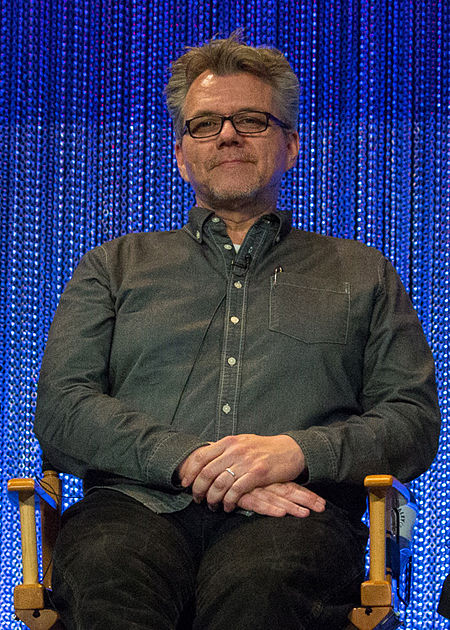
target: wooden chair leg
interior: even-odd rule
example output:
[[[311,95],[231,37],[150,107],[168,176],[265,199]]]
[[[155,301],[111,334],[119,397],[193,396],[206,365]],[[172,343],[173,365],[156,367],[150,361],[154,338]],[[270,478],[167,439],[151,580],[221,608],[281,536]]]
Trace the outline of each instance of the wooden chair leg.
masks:
[[[392,588],[390,578],[386,571],[386,530],[388,523],[388,518],[392,512],[393,490],[402,493],[407,492],[406,488],[390,475],[375,475],[366,478],[365,484],[369,491],[370,535],[370,568],[369,579],[361,584],[361,606],[352,610],[349,616],[350,623],[358,630],[373,630],[383,621],[383,627],[388,630],[398,627],[400,622],[392,607]]]
[[[34,492],[26,491],[20,491],[18,495],[21,525],[22,558],[23,572],[23,585],[38,584],[38,566],[37,553],[36,530],[35,507],[35,496]]]

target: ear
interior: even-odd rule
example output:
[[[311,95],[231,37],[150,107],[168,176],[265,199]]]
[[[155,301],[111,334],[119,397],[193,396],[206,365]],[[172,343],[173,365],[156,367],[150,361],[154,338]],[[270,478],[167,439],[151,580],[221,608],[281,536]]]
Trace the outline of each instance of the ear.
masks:
[[[287,133],[287,156],[286,171],[290,169],[295,165],[299,151],[299,135],[297,131],[291,131]]]
[[[180,175],[185,180],[183,181],[190,182],[189,178],[185,164],[183,151],[182,144],[182,140],[176,140],[175,147],[175,154]]]

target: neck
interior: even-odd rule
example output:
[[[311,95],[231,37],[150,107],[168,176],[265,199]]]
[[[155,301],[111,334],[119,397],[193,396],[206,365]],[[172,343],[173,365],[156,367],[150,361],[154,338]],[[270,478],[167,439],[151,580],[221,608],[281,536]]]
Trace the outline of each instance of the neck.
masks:
[[[261,216],[275,212],[276,208],[276,203],[264,204],[264,207],[239,207],[237,206],[225,208],[222,206],[213,208],[211,204],[206,204],[197,198],[197,205],[214,211],[216,215],[224,221],[229,236],[233,243],[237,244],[241,244],[250,228]]]
[[[262,216],[267,213],[266,211],[250,216],[241,216],[231,215],[220,211],[215,213],[222,218],[226,226],[228,235],[234,244],[241,244],[251,226]]]

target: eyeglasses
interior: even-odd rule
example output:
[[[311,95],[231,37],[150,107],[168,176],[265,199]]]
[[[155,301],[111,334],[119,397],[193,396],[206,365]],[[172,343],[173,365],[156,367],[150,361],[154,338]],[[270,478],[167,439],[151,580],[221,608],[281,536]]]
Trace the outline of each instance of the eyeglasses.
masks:
[[[268,112],[252,111],[243,111],[229,116],[224,116],[217,114],[206,114],[187,120],[183,131],[183,135],[188,132],[192,138],[202,139],[219,135],[222,130],[225,121],[229,120],[233,126],[236,132],[242,135],[250,135],[262,133],[268,128],[270,121],[283,128],[288,130],[289,126]]]

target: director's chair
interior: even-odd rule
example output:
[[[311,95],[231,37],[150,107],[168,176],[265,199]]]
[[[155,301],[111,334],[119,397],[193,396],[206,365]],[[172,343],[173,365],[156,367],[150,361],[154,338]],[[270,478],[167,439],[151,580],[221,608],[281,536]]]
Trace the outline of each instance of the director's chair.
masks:
[[[390,475],[367,476],[364,483],[368,491],[370,527],[370,578],[361,585],[361,605],[350,612],[348,630],[391,630],[400,626],[402,621],[398,612],[399,603],[407,606],[409,599],[409,586],[411,574],[411,553],[408,537],[401,535],[409,518],[405,510],[416,510],[407,488]],[[14,604],[16,616],[31,630],[63,630],[58,613],[51,607],[51,584],[52,552],[58,531],[61,507],[61,483],[57,471],[45,470],[40,481],[31,478],[11,479],[8,483],[8,490],[11,497],[19,505],[21,526],[23,583],[14,588]],[[35,504],[37,500],[40,504],[41,524],[41,552],[43,576],[39,581],[38,568],[38,546],[36,533]]]

